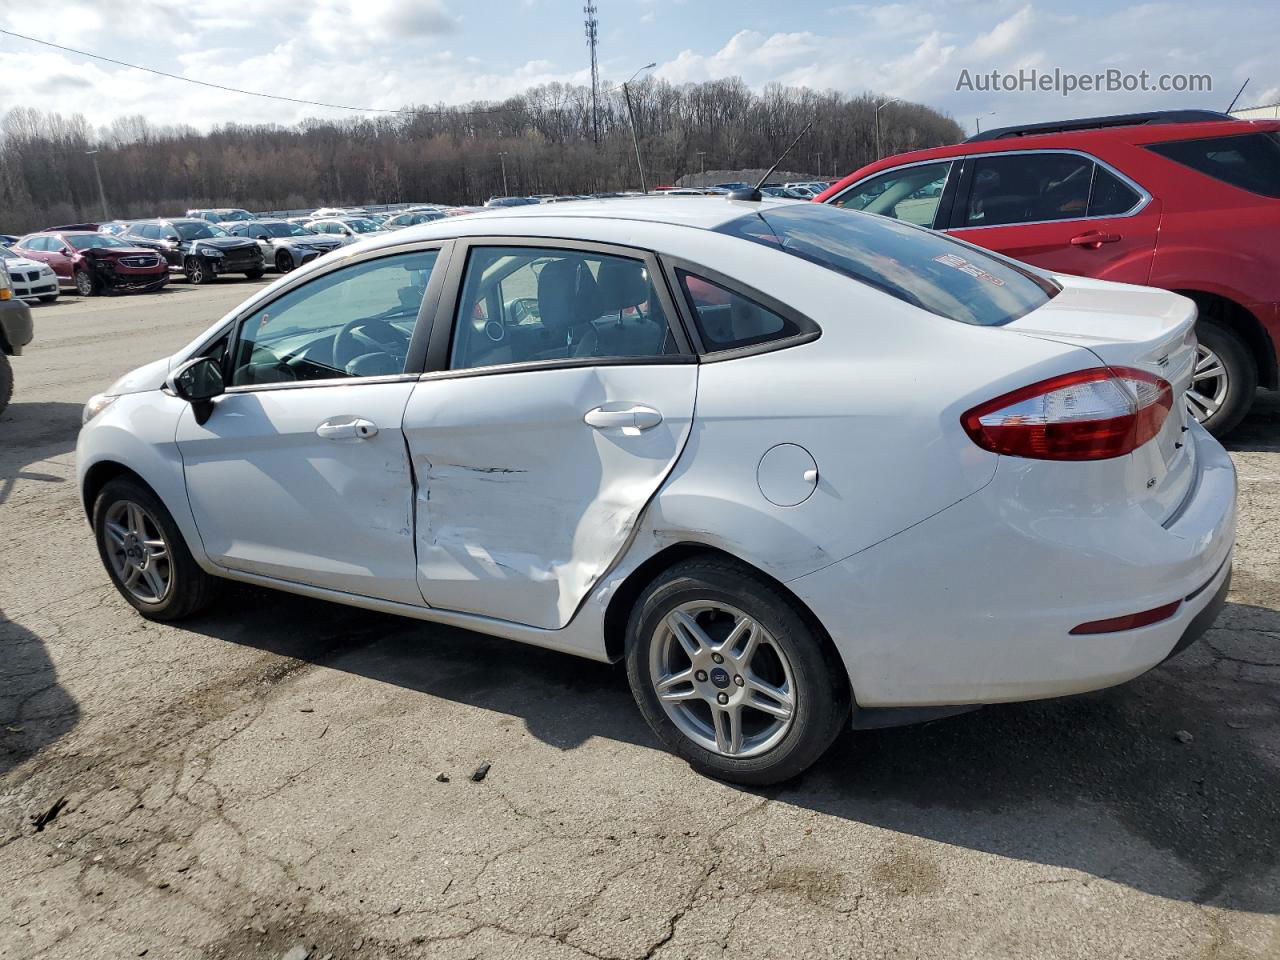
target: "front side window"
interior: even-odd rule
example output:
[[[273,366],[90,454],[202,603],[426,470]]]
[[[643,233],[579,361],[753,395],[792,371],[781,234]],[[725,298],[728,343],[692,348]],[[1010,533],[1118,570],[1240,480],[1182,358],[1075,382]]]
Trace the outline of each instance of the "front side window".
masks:
[[[230,386],[242,386],[269,383],[399,374],[404,371],[409,345],[437,254],[433,249],[358,263],[323,275],[278,298],[245,319],[230,353]]]
[[[476,247],[470,253],[456,317],[450,367],[456,369],[547,360],[654,357],[680,352],[644,260],[563,249],[522,247]]]
[[[215,237],[227,237],[227,232],[211,223],[200,221],[180,221],[172,225],[175,232],[182,240],[208,239]]]
[[[952,164],[946,161],[918,165],[890,171],[876,176],[856,186],[836,201],[838,206],[900,219],[918,226],[934,227],[940,202]],[[802,189],[811,190],[807,185],[800,185]]]
[[[1189,168],[1235,187],[1266,197],[1280,198],[1280,132],[1264,132],[1232,136],[1151,144],[1147,149]]]
[[[973,177],[962,225],[970,227],[1018,224],[1082,218],[1086,216],[1094,167],[1093,160],[1075,154],[1047,153],[1043,154],[1016,154],[978,157],[974,159]]]
[[[890,296],[951,320],[979,325],[999,325],[1019,318],[1047,302],[1061,288],[1031,268],[1013,263],[937,233],[885,218],[862,215],[822,203],[771,205],[715,228],[720,232],[776,249],[873,287]]]

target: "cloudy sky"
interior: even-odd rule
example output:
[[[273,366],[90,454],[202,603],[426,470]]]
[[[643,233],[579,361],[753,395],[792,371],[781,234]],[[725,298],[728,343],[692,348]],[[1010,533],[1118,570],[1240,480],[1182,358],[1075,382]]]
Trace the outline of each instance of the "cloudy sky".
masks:
[[[756,0],[599,0],[601,77],[618,83],[648,61],[657,61],[656,75],[677,82],[739,76],[756,89],[771,81],[858,93],[871,90],[928,104],[951,114],[970,131],[980,114],[984,126],[1158,107],[1196,106],[1224,109],[1245,77],[1252,77],[1241,106],[1280,101],[1280,61],[1274,50],[1280,31],[1280,4],[1247,2],[1226,13],[1192,0],[1131,5],[1087,0],[1052,5],[1013,0],[941,0],[844,4],[803,0],[781,3]],[[0,5],[0,28],[205,81],[310,100],[383,108],[496,99],[548,80],[583,83],[589,78],[580,0],[315,0],[294,4],[175,0],[52,0]],[[17,104],[84,115],[100,126],[118,116],[142,113],[155,124],[292,123],[307,116],[342,116],[348,113],[224,93],[95,61],[0,34],[0,114]],[[1054,68],[1080,73],[1108,70],[1209,74],[1214,84],[1211,93],[997,93],[955,89],[964,69],[970,74]]]

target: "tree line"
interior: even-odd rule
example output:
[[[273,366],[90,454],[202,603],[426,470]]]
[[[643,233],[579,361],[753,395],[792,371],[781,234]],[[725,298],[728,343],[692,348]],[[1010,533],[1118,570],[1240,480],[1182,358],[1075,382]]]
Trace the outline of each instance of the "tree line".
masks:
[[[411,108],[406,113],[341,121],[307,120],[294,126],[229,124],[204,133],[189,127],[157,127],[141,116],[123,118],[96,130],[80,113],[69,117],[24,107],[12,108],[0,122],[0,232],[16,233],[61,223],[102,218],[94,164],[96,158],[111,217],[129,218],[179,213],[192,206],[241,206],[255,211],[411,201],[476,204],[495,194],[562,194],[634,189],[640,186],[623,88],[606,84],[598,98],[598,127],[593,123],[590,87],[551,83],[498,102]],[[735,78],[688,85],[648,79],[629,87],[648,187],[676,183],[701,171],[768,167],[811,119],[813,124],[783,165],[824,180],[846,173],[877,157],[876,106],[884,97],[770,85],[758,94]],[[918,103],[896,102],[881,109],[880,154],[957,142],[964,135],[956,121]]]

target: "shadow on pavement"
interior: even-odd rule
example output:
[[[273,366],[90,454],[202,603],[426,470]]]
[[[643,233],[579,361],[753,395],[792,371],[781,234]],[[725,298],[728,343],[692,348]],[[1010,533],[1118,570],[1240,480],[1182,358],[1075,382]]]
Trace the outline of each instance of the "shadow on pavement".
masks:
[[[9,619],[0,608],[0,777],[75,727],[80,713],[76,702],[57,683],[56,672],[40,637],[25,627]],[[62,477],[27,467],[73,450],[80,423],[80,407],[72,403],[14,403],[0,417],[0,536],[8,523],[4,506],[19,479],[53,485],[65,483]]]

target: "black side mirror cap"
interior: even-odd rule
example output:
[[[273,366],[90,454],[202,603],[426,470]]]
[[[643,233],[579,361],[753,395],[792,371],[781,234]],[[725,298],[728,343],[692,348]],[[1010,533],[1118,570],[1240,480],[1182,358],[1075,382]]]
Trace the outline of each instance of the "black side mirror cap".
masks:
[[[171,374],[166,383],[175,396],[191,403],[197,424],[204,424],[213,412],[213,400],[225,392],[225,385],[220,364],[211,357],[198,357],[182,364]]]

